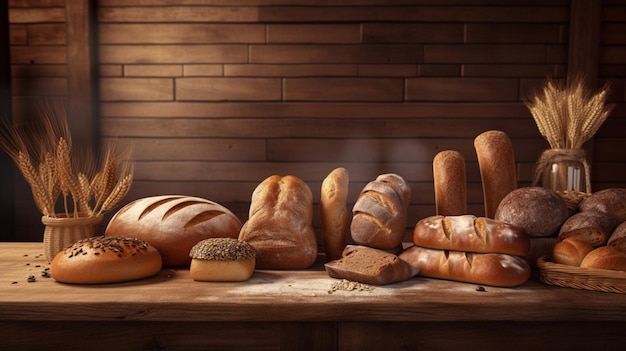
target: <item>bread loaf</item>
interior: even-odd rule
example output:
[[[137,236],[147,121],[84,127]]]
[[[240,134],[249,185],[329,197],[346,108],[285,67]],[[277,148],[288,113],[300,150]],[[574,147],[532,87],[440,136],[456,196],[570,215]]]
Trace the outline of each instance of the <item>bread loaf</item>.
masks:
[[[230,210],[219,204],[203,198],[180,195],[165,195],[142,198],[134,201],[121,208],[110,220],[105,231],[105,235],[110,236],[133,237],[147,241],[159,251],[162,257],[164,266],[171,267],[189,265],[191,261],[189,254],[192,247],[201,240],[217,237],[226,237],[237,238],[242,225],[240,221]]]
[[[257,256],[255,265],[259,269],[307,269],[317,260],[317,243],[312,224],[313,209],[311,190],[305,182],[298,177],[290,175],[284,176],[272,175],[261,182],[253,191],[249,213],[249,219],[244,223],[239,236],[239,240],[247,242],[255,248]]]
[[[474,141],[474,145],[479,166],[483,188],[485,212],[484,217],[494,218],[496,210],[500,202],[508,193],[517,188],[517,176],[514,152],[511,141],[505,132],[494,130],[484,132],[476,137]]]
[[[552,256],[552,260],[556,263],[573,266],[579,266],[586,255],[594,249],[594,248],[589,242],[572,237],[570,237],[556,243],[553,248]]]
[[[418,271],[415,267],[401,260],[395,255],[379,249],[356,245],[350,245],[345,248],[342,258],[326,263],[325,268],[330,277],[349,280],[374,285],[384,285],[407,280],[416,275]]]
[[[358,244],[386,250],[400,246],[406,233],[407,221],[407,209],[406,204],[411,193],[407,194],[409,188],[401,177],[397,176],[381,175],[375,180],[367,184],[360,193],[353,208],[353,216],[350,229],[352,239]]]
[[[580,265],[581,268],[588,268],[612,270],[626,271],[626,251],[616,246],[601,246],[588,253],[582,261]]]
[[[613,232],[610,236],[607,242],[607,245],[616,246],[626,250],[626,221],[620,224]]]
[[[323,181],[321,186],[320,211],[321,233],[327,261],[329,261],[341,258],[342,252],[346,245],[349,227],[350,218],[350,214],[347,208],[347,203],[349,180],[349,174],[346,169],[341,167],[333,170]]]
[[[411,199],[411,190],[409,185],[402,177],[397,174],[393,173],[386,173],[378,176],[374,181],[382,182],[390,185],[398,194],[402,198],[405,208],[409,206]]]
[[[541,187],[522,187],[512,191],[502,199],[493,219],[523,228],[527,234],[533,237],[542,237],[557,236],[559,229],[563,223],[569,216],[569,212],[565,201],[555,192],[549,189]]]
[[[450,216],[467,214],[467,192],[466,167],[464,158],[459,152],[452,150],[446,150],[438,153],[433,160],[433,174],[436,214]]]
[[[150,277],[158,273],[162,267],[162,260],[160,254],[153,246],[140,239],[105,236],[98,236],[80,240],[55,255],[50,265],[50,274],[56,281],[73,284],[98,284],[124,282]]]
[[[256,251],[250,244],[231,238],[213,238],[203,240],[194,246],[191,250],[189,254],[192,259],[190,266],[190,275],[193,280],[200,281],[244,281],[249,279],[254,272],[256,260]]]
[[[529,255],[530,241],[529,237],[522,228],[488,218],[470,215],[448,216],[438,216],[425,217],[418,221],[413,231],[413,243],[418,246],[436,249],[483,253],[503,253],[521,256]]]
[[[400,253],[399,258],[417,268],[420,276],[479,284],[504,287],[511,287],[521,285],[529,279],[531,273],[531,269],[527,261],[523,258],[507,254],[487,253],[468,253],[464,252],[432,249],[416,246],[412,246]]]
[[[559,241],[570,237],[574,237],[587,242],[595,247],[602,246],[606,244],[610,235],[615,229],[619,223],[614,217],[607,213],[596,211],[586,211],[584,212],[579,212],[573,215],[566,220],[561,227],[558,235]]]
[[[626,221],[626,188],[609,188],[595,192],[581,201],[579,205],[579,211],[597,211],[609,213],[613,216],[620,222]]]

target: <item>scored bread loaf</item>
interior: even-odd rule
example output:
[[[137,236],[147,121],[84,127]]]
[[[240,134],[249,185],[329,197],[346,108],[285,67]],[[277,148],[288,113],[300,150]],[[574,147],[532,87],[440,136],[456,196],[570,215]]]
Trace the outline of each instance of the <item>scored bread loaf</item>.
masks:
[[[437,153],[433,160],[433,177],[435,200],[436,214],[449,216],[454,215],[462,215],[467,214],[467,191],[466,168],[465,161],[462,155],[458,151],[452,150],[446,150]]]
[[[609,238],[607,242],[607,245],[615,246],[619,247],[623,249],[626,249],[626,221],[620,224],[613,232]]]
[[[384,285],[410,279],[418,273],[417,269],[411,265],[399,259],[397,255],[378,249],[357,245],[351,245],[346,247],[341,258],[325,263],[325,269],[330,277],[349,280],[374,285]]]
[[[399,258],[416,267],[419,271],[418,275],[426,277],[503,287],[511,287],[521,285],[530,278],[531,268],[527,261],[521,257],[507,254],[489,253],[472,253],[424,248],[417,246],[411,246],[399,254]]]
[[[580,265],[581,268],[590,268],[611,270],[626,271],[626,251],[616,246],[601,246],[588,253],[582,261]]]
[[[485,217],[478,217],[471,215],[447,216],[436,215],[420,219],[413,230],[413,243],[418,246],[436,249],[484,253],[503,253],[521,256],[528,255],[530,248],[530,238],[522,228]]]
[[[593,193],[581,201],[579,205],[579,211],[597,211],[609,213],[613,216],[620,222],[626,221],[626,188],[608,188]]]
[[[613,232],[619,223],[614,217],[607,213],[596,211],[585,211],[576,213],[567,219],[560,228],[558,236],[559,240],[571,237],[574,237],[587,242],[596,247],[605,245]]]
[[[320,203],[319,207],[320,211],[321,233],[327,261],[335,260],[341,257],[343,250],[346,246],[350,219],[350,214],[347,208],[347,203],[349,180],[349,173],[345,168],[341,167],[335,169],[328,174],[326,178],[322,181]]]
[[[556,243],[553,248],[552,256],[552,260],[556,263],[573,266],[579,266],[586,255],[595,248],[589,242],[573,237],[569,237]]]
[[[408,186],[400,176],[396,175],[385,174],[370,182],[362,190],[353,207],[353,216],[350,229],[352,239],[358,244],[386,250],[397,248],[402,242],[406,233],[407,219],[407,204],[410,200],[410,191]]]
[[[516,166],[514,152],[511,141],[505,132],[496,130],[491,130],[482,133],[475,138],[474,144],[480,171],[484,197],[485,217],[493,218],[500,202],[508,193],[517,188],[517,179]]]
[[[252,195],[249,213],[249,218],[244,224],[239,235],[239,240],[246,242],[253,246],[256,251],[256,269],[306,269],[313,265],[317,258],[317,243],[312,223],[313,212],[312,195],[310,188],[302,179],[292,175],[283,176],[272,175],[261,182],[255,189]]]
[[[217,237],[224,237],[237,238],[242,225],[240,221],[230,210],[219,204],[203,198],[180,195],[165,195],[142,198],[134,201],[124,206],[112,217],[105,230],[105,235],[109,236],[132,237],[147,241],[159,251],[163,260],[163,266],[170,267],[188,265],[192,262],[188,253],[194,245],[202,240]]]

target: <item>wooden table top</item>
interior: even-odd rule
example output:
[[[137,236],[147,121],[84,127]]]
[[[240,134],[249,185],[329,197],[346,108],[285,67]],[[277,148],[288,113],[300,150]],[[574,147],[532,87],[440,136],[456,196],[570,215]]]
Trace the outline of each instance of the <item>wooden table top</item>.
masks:
[[[281,271],[259,270],[247,282],[197,282],[190,279],[188,268],[172,269],[166,268],[154,277],[132,282],[100,285],[71,285],[59,283],[52,278],[41,276],[48,264],[43,254],[43,243],[0,243],[0,320],[41,320],[108,321],[130,320],[151,321],[413,321],[421,322],[458,321],[626,321],[626,295],[573,289],[546,285],[533,278],[521,286],[513,288],[484,287],[483,292],[474,284],[416,277],[404,282],[383,286],[373,286],[368,290],[331,290],[332,285],[339,281],[328,276],[321,266],[299,271]],[[37,279],[33,282],[27,281],[31,275]]]

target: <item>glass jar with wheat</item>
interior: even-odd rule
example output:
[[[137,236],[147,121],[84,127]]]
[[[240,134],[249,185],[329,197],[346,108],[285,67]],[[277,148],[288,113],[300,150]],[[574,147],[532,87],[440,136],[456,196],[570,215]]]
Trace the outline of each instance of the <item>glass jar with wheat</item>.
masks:
[[[542,91],[536,93],[524,102],[533,116],[540,133],[547,141],[550,147],[542,153],[535,166],[533,182],[534,187],[541,182],[542,186],[552,189],[564,198],[568,204],[571,212],[575,212],[580,201],[591,193],[591,170],[582,144],[592,138],[611,112],[614,105],[605,103],[609,93],[609,83],[605,84],[599,91],[595,92],[590,89],[581,75],[573,78],[568,82],[558,82],[548,79]]]
[[[51,261],[58,252],[83,238],[102,235],[101,224],[104,214],[117,206],[129,191],[133,178],[133,163],[130,159],[128,150],[110,143],[103,146],[100,154],[96,156],[89,152],[73,153],[71,136],[64,108],[60,103],[49,102],[42,105],[40,109],[41,115],[36,117],[36,124],[26,126],[6,125],[0,134],[0,145],[12,159],[31,189],[34,201],[41,214],[44,227],[43,239],[46,258]]]

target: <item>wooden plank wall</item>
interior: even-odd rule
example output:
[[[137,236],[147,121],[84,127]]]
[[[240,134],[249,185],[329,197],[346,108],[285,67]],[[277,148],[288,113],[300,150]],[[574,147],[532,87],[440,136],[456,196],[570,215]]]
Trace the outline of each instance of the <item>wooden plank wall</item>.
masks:
[[[521,100],[547,76],[564,77],[568,63],[570,2],[565,0],[533,1],[459,0],[438,1],[380,0],[335,1],[287,0],[182,1],[170,0],[101,0],[97,2],[97,51],[100,130],[104,139],[115,138],[133,147],[137,164],[135,182],[127,200],[154,195],[178,193],[204,197],[224,204],[245,221],[252,191],[266,176],[293,174],[307,181],[318,203],[321,180],[335,167],[345,166],[351,174],[350,207],[365,184],[381,173],[396,172],[410,182],[413,193],[408,230],[421,218],[434,213],[432,158],[440,150],[455,149],[463,153],[467,163],[469,212],[483,215],[482,191],[472,139],[483,131],[497,129],[507,132],[513,141],[521,187],[529,184],[534,163],[546,145]],[[30,96],[67,96],[67,72],[65,0],[10,0],[12,68],[15,110],[24,109]],[[602,9],[599,79],[613,82],[612,100],[620,104],[589,148],[593,166],[594,189],[626,185],[625,155],[626,47],[623,34],[626,23],[626,4],[619,0],[605,0]],[[22,188],[18,217],[24,232],[19,237],[38,240],[41,234],[32,228],[33,209],[27,210],[29,192]],[[315,226],[320,221],[315,210]]]

